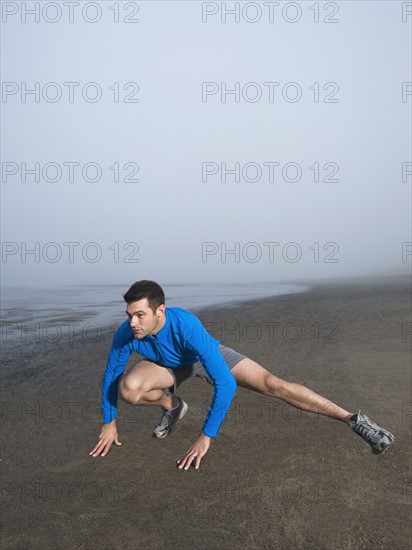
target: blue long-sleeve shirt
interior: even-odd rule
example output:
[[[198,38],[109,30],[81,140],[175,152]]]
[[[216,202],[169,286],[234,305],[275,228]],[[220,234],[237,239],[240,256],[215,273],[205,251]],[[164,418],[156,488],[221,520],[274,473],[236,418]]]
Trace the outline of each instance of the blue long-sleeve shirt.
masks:
[[[118,389],[119,381],[133,350],[147,359],[155,361],[166,367],[175,368],[189,365],[199,360],[210,377],[214,386],[214,393],[211,404],[202,429],[207,436],[214,437],[218,434],[227,411],[235,394],[237,385],[235,379],[217,346],[221,343],[212,337],[193,313],[178,307],[167,307],[165,310],[166,322],[156,335],[150,335],[140,339],[134,338],[128,319],[119,327],[114,336],[106,367],[102,388],[102,407],[104,415],[104,423],[109,423],[116,417],[117,411]]]

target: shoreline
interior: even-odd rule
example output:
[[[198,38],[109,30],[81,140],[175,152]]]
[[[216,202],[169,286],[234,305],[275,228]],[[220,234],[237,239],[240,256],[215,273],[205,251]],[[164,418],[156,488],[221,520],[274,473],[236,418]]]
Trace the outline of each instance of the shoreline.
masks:
[[[86,311],[69,311],[67,315],[61,314],[52,319],[34,310],[29,314],[33,317],[31,324],[23,323],[19,320],[10,321],[2,319],[0,323],[2,334],[2,357],[7,362],[10,352],[14,355],[24,350],[27,346],[31,346],[35,349],[38,344],[46,344],[66,340],[73,344],[77,341],[89,340],[97,343],[103,335],[114,332],[126,318],[98,323],[94,321],[93,314]],[[317,279],[293,281],[277,281],[278,285],[302,286],[307,287],[303,290],[282,294],[252,297],[233,300],[198,306],[179,306],[197,315],[202,315],[214,310],[235,310],[253,303],[263,303],[267,300],[282,300],[289,296],[306,294],[319,288],[343,288],[362,287],[370,285],[380,286],[409,284],[412,279],[407,275],[389,276],[377,276],[372,278],[356,277],[333,279]],[[166,307],[168,307],[168,301],[166,297]],[[20,329],[24,325],[24,330]]]
[[[16,307],[20,302],[11,302],[8,307],[2,307],[2,317],[0,324],[3,346],[2,351],[3,357],[10,353],[15,354],[17,349],[42,342],[51,342],[65,339],[73,342],[77,336],[86,334],[86,338],[92,340],[99,335],[114,331],[126,320],[126,316],[121,317],[120,312],[124,305],[124,301],[96,303],[94,308],[89,302],[85,311],[84,296],[77,294],[74,286],[72,299],[77,305],[76,309],[68,306],[67,302],[59,305],[59,301],[52,306],[40,308],[37,301],[36,307],[30,308],[32,298],[28,297],[24,303],[26,308]],[[270,284],[264,284],[266,294],[261,294],[257,290],[255,295],[250,297],[244,294],[245,285],[239,284],[241,295],[235,299],[222,296],[222,286],[209,285],[217,292],[216,298],[200,293],[194,296],[192,301],[193,305],[187,305],[189,298],[182,293],[181,300],[175,296],[169,297],[166,292],[166,307],[178,306],[193,312],[217,306],[225,306],[232,307],[241,303],[274,296],[304,292],[308,290],[308,285],[284,284],[273,284],[273,292],[279,292],[280,287],[284,287],[285,292],[278,294],[271,294]],[[114,303],[119,310],[115,314],[111,309]],[[102,313],[107,305],[107,313]]]

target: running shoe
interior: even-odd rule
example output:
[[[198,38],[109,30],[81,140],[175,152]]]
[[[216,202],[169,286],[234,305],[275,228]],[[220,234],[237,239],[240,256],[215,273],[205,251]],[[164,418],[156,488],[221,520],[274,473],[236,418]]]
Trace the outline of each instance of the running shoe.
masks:
[[[353,415],[353,420],[351,419],[349,424],[350,428],[365,440],[371,447],[372,451],[376,454],[382,454],[395,440],[394,435],[377,424],[366,415],[362,415],[360,411],[357,415]]]
[[[176,396],[179,402],[178,406],[174,409],[167,409],[163,408],[163,414],[160,423],[156,426],[154,430],[153,435],[158,438],[163,438],[171,434],[175,427],[177,421],[183,418],[186,413],[188,409],[188,405],[180,397]]]

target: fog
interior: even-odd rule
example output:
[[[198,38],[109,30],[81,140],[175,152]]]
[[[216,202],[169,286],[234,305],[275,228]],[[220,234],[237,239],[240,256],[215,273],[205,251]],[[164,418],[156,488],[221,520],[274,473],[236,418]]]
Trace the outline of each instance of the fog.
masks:
[[[69,7],[58,2],[2,2],[2,286],[127,283],[146,278],[171,283],[253,282],[398,274],[410,272],[412,260],[411,227],[411,106],[412,102],[411,47],[411,3],[383,1],[345,2],[101,2]]]

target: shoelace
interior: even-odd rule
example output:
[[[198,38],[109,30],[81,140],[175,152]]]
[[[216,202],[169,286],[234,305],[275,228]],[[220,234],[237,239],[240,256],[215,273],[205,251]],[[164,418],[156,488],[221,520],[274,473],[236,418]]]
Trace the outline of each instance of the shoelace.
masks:
[[[164,413],[162,417],[161,421],[158,425],[158,427],[167,427],[170,419],[171,419],[171,415],[169,410],[165,409],[164,408]]]
[[[158,427],[167,427],[171,418],[172,418],[172,410],[164,409],[163,408],[164,412],[163,416],[160,423],[159,425],[158,423]]]
[[[359,410],[357,417],[357,421],[355,426],[354,428],[356,432],[364,436],[368,439],[371,439],[373,435],[374,435],[378,432],[369,424],[368,420],[365,419],[363,415],[361,415],[361,411]]]

